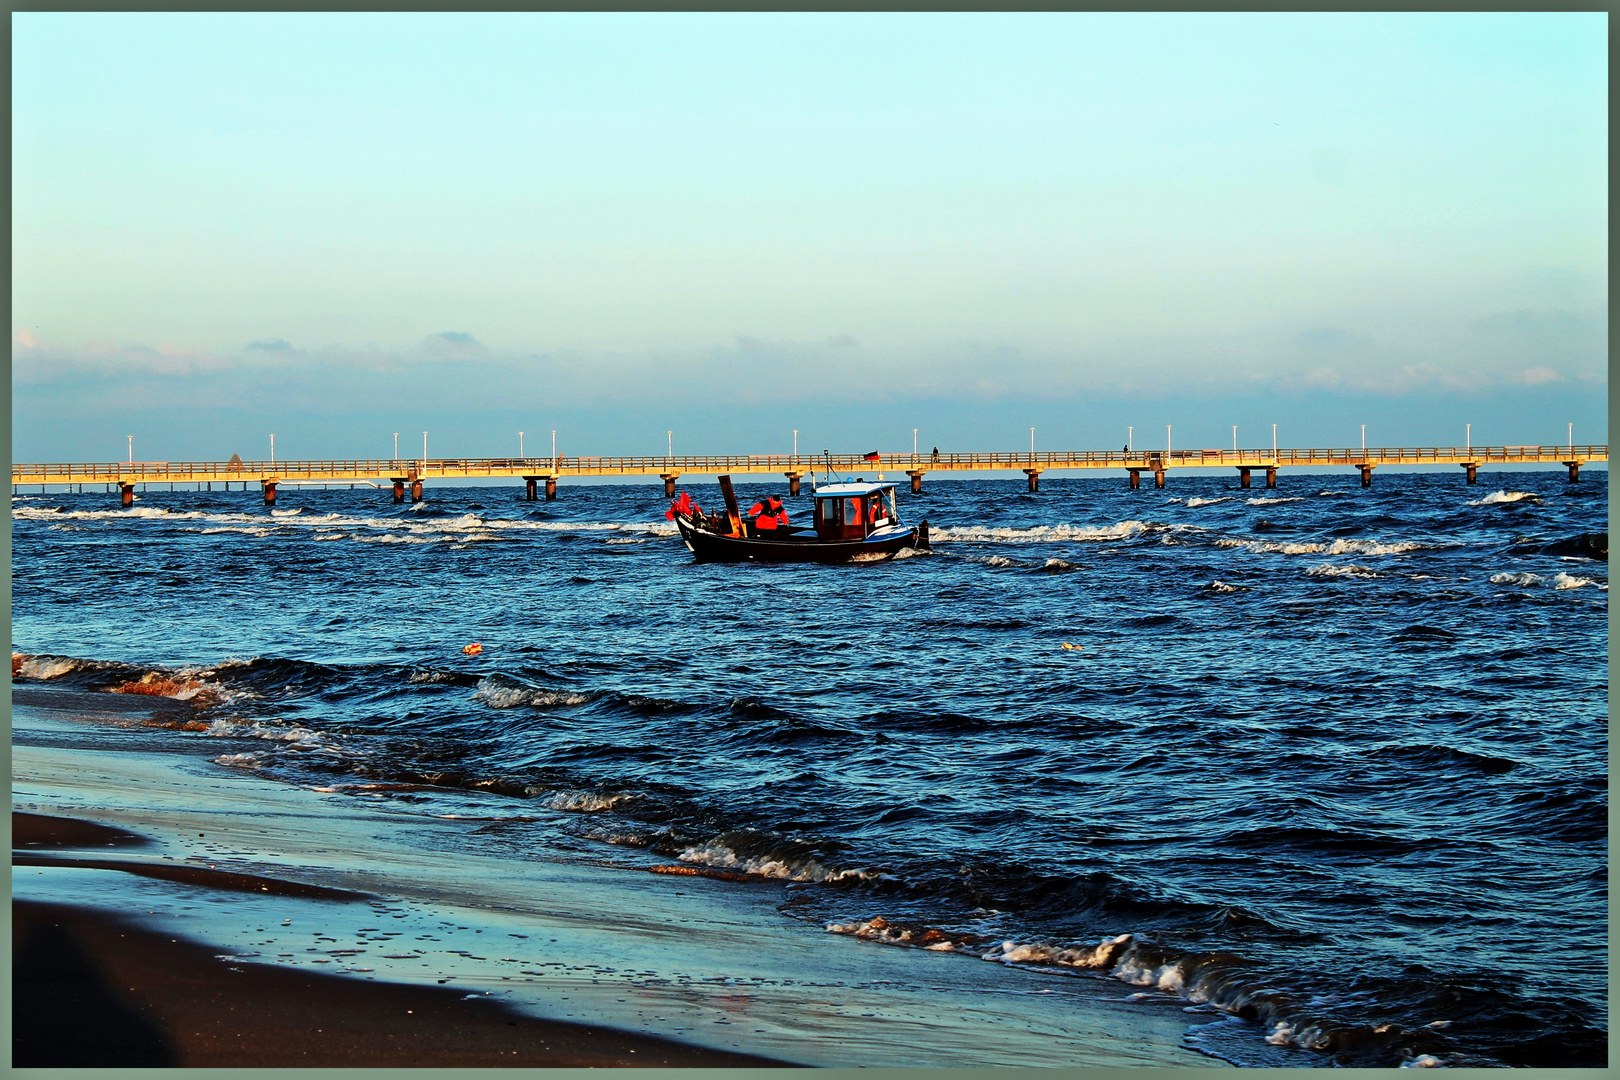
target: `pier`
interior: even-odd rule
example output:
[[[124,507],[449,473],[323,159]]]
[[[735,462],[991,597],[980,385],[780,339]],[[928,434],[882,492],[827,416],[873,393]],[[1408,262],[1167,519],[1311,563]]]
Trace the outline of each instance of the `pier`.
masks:
[[[1038,492],[1041,474],[1052,471],[1115,470],[1126,473],[1131,489],[1139,489],[1145,472],[1161,490],[1172,469],[1234,469],[1244,489],[1260,476],[1267,488],[1275,488],[1280,469],[1346,467],[1359,470],[1361,486],[1370,487],[1374,469],[1385,465],[1459,466],[1466,484],[1476,484],[1480,468],[1496,465],[1541,464],[1565,467],[1571,484],[1579,481],[1581,465],[1608,461],[1607,445],[1345,449],[1076,451],[852,455],[651,456],[524,458],[452,458],[290,461],[144,462],[13,464],[13,492],[26,485],[78,487],[101,484],[120,493],[122,505],[132,505],[136,485],[168,484],[227,490],[257,486],[266,504],[274,504],[280,485],[327,483],[391,487],[394,502],[420,501],[430,481],[505,478],[523,481],[526,499],[537,500],[542,483],[546,501],[556,499],[559,482],[568,478],[645,475],[660,478],[669,497],[682,476],[777,474],[787,478],[790,494],[798,495],[801,479],[827,467],[841,474],[904,473],[913,492],[921,492],[924,477],[931,472],[1022,472],[1031,492]]]

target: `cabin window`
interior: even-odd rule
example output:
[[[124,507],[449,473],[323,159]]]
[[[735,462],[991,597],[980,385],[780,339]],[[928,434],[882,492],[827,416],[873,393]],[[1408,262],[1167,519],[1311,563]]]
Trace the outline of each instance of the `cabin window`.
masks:
[[[863,499],[856,497],[844,500],[845,504],[844,513],[844,523],[848,525],[858,525],[863,523],[864,519],[862,511]]]

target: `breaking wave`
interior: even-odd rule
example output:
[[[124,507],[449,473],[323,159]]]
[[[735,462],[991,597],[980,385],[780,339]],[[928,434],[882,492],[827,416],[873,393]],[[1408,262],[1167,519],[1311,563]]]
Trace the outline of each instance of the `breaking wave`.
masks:
[[[1102,527],[1077,526],[1068,524],[1025,528],[968,526],[936,527],[931,529],[932,540],[952,542],[1031,543],[1104,541],[1129,539],[1164,527],[1156,523],[1133,520],[1129,520]]]

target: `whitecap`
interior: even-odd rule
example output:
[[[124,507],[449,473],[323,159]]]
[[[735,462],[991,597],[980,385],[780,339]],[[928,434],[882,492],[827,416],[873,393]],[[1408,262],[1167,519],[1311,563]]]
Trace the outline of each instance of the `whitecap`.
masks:
[[[1347,565],[1336,565],[1324,563],[1307,570],[1307,576],[1336,578],[1338,577],[1373,578],[1379,576],[1377,572],[1368,567],[1351,564]]]

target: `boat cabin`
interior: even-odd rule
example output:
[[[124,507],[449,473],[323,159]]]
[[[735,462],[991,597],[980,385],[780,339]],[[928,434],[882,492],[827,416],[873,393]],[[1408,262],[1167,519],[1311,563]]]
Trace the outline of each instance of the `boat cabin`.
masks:
[[[858,481],[822,486],[815,491],[814,528],[818,537],[824,540],[862,540],[877,529],[900,525],[894,499],[894,484],[863,483]]]

